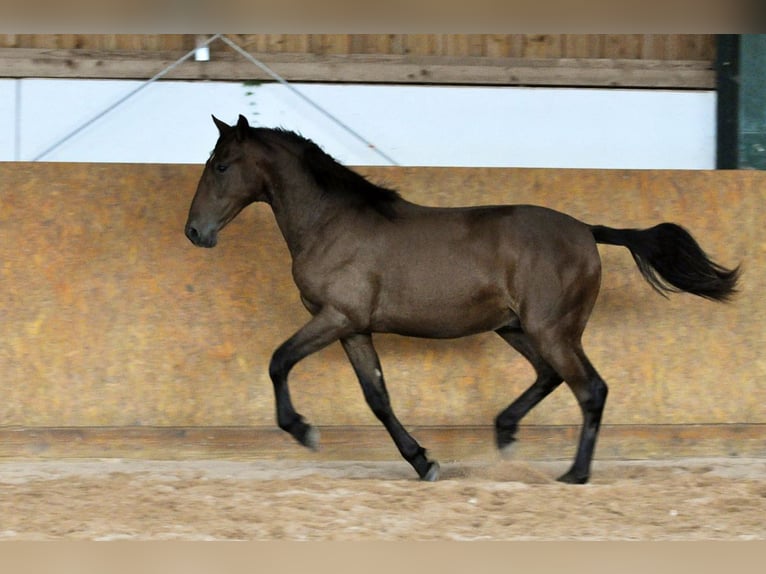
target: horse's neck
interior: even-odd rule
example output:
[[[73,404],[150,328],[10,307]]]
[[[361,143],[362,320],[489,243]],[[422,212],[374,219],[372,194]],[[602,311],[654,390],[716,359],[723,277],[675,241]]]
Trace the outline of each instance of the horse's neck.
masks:
[[[322,190],[304,173],[295,172],[287,178],[277,178],[271,205],[277,224],[285,240],[293,258],[314,243],[320,229],[339,214],[344,207],[327,194],[323,194]]]

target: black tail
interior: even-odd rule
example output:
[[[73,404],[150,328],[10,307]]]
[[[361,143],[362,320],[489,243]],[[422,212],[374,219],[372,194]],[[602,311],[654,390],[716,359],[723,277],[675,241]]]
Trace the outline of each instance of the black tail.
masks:
[[[740,270],[739,266],[733,269],[728,269],[711,260],[697,243],[690,233],[678,225],[670,223],[664,223],[645,230],[631,229],[616,229],[597,225],[590,228],[597,243],[624,246],[629,249],[642,275],[655,290],[664,296],[666,292],[687,292],[710,300],[727,301],[735,292]]]

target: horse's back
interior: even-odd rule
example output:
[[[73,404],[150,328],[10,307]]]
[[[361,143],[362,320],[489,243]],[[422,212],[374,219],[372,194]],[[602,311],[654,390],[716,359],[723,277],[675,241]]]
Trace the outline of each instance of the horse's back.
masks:
[[[411,207],[398,218],[371,229],[371,249],[376,255],[364,259],[375,264],[364,271],[375,278],[373,329],[428,336],[454,336],[495,329],[515,320],[533,298],[552,306],[568,296],[566,292],[583,288],[599,290],[600,262],[594,239],[587,225],[565,214],[547,208],[528,205],[509,205],[463,208],[435,209]]]
[[[472,255],[478,258],[489,258],[492,264],[515,268],[523,261],[532,259],[538,261],[543,258],[551,265],[564,265],[568,262],[586,265],[599,260],[595,239],[588,225],[567,214],[542,206],[522,204],[439,209],[421,208],[405,215],[401,220],[392,222],[393,227],[402,226],[400,232],[392,231],[392,239],[406,244],[408,257],[421,250],[426,257],[441,249],[455,257]]]

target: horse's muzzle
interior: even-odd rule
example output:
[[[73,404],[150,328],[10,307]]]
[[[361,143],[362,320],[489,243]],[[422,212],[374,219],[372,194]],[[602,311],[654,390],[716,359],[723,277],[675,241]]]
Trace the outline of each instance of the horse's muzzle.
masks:
[[[195,245],[199,247],[211,248],[215,246],[217,242],[217,233],[213,230],[207,233],[201,233],[196,226],[189,222],[186,224],[185,231],[186,237]]]

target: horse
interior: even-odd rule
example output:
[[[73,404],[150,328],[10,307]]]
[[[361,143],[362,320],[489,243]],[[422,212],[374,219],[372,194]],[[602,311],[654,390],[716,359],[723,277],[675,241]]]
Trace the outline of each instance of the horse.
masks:
[[[273,352],[268,369],[275,396],[277,425],[302,445],[316,451],[320,434],[292,406],[287,377],[297,362],[339,340],[359,380],[366,402],[421,480],[438,480],[440,466],[406,430],[392,409],[379,358],[372,341],[373,332],[428,338],[457,338],[492,330],[530,362],[537,376],[532,385],[494,418],[495,444],[502,451],[514,443],[519,421],[564,381],[575,395],[583,417],[574,463],[558,480],[565,483],[586,484],[609,388],[584,353],[581,338],[600,289],[601,263],[597,243],[628,248],[642,276],[658,293],[685,292],[715,301],[728,301],[736,291],[740,267],[727,268],[710,259],[689,232],[674,223],[663,223],[647,229],[620,229],[587,224],[566,214],[542,206],[511,205],[440,208],[420,205],[405,200],[397,191],[380,186],[336,161],[315,143],[291,131],[251,126],[242,114],[234,126],[212,117],[220,135],[203,171],[189,209],[184,235],[196,246],[214,248],[219,232],[249,204],[263,201],[271,207],[292,259],[292,276],[311,319]]]

